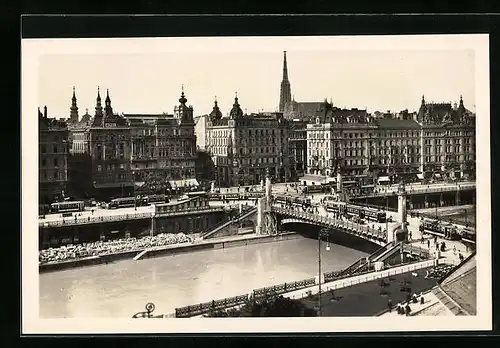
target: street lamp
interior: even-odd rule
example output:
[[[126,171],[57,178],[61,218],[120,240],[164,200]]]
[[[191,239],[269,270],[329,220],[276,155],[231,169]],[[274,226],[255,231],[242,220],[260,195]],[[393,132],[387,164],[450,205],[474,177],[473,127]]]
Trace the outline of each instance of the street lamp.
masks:
[[[321,316],[321,308],[322,306],[321,301],[322,287],[321,289],[322,281],[321,260],[321,239],[322,235],[327,237],[327,242],[326,251],[330,251],[329,238],[328,240],[329,234],[329,233],[328,229],[321,229],[318,233],[318,316]]]

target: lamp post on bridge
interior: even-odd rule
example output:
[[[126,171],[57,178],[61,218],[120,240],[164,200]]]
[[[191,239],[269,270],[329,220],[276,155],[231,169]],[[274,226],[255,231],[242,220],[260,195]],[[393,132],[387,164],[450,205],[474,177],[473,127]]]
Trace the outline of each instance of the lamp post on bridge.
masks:
[[[318,235],[318,316],[322,317],[321,316],[321,311],[322,305],[321,301],[322,287],[321,288],[322,282],[321,258],[321,237],[326,235],[327,239],[327,243],[326,250],[328,251],[330,250],[329,239],[329,230],[325,228],[323,228],[319,230]]]

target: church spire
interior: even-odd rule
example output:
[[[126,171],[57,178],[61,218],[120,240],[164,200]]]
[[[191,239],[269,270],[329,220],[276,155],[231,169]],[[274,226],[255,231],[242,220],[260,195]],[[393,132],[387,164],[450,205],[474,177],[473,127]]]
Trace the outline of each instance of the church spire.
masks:
[[[78,113],[77,100],[75,91],[75,87],[73,85],[72,105],[71,103],[70,112],[70,122],[74,122],[74,123],[78,122]]]
[[[111,104],[111,100],[109,94],[109,90],[108,88],[106,92],[105,107],[105,115],[108,116],[112,116],[113,114],[113,110]]]
[[[290,83],[288,79],[288,73],[287,64],[286,51],[284,51],[283,66],[283,76],[281,84],[280,92],[279,111],[280,112],[284,112],[287,104],[292,101],[291,94],[291,90]]]
[[[288,71],[287,66],[286,51],[284,51],[284,55],[283,68],[283,81],[288,81]]]
[[[95,116],[97,116],[99,117],[103,115],[103,109],[101,104],[100,89],[99,87],[98,87],[96,103],[95,112]]]

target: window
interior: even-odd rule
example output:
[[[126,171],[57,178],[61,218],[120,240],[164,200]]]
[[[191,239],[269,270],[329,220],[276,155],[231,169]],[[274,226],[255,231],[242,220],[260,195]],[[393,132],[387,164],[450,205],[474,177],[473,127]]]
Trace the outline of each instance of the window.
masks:
[[[58,180],[59,176],[57,171],[55,171],[53,175],[54,180]]]
[[[102,171],[102,166],[101,165],[97,165],[97,171],[100,172]]]
[[[54,167],[58,167],[58,158],[54,158]]]
[[[125,168],[125,166],[122,162],[120,165],[120,170],[124,170]]]
[[[42,160],[42,167],[45,167],[46,165],[46,160],[44,157]]]
[[[53,153],[57,153],[58,152],[58,148],[57,145],[54,145],[53,148]]]

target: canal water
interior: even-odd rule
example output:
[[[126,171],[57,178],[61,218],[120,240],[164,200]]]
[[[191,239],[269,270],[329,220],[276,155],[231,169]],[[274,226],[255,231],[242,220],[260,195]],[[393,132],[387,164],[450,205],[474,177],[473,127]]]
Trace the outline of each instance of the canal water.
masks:
[[[215,250],[207,250],[136,261],[132,260],[119,261],[111,264],[85,267],[39,274],[39,306],[41,318],[119,318],[129,318],[137,312],[143,311],[146,302],[153,302],[156,307],[155,314],[164,314],[173,313],[176,308],[222,298],[250,293],[254,289],[313,277],[318,274],[318,240],[301,237],[291,240]],[[326,251],[326,243],[322,241],[322,272],[342,269],[367,253],[332,244],[330,251]]]

